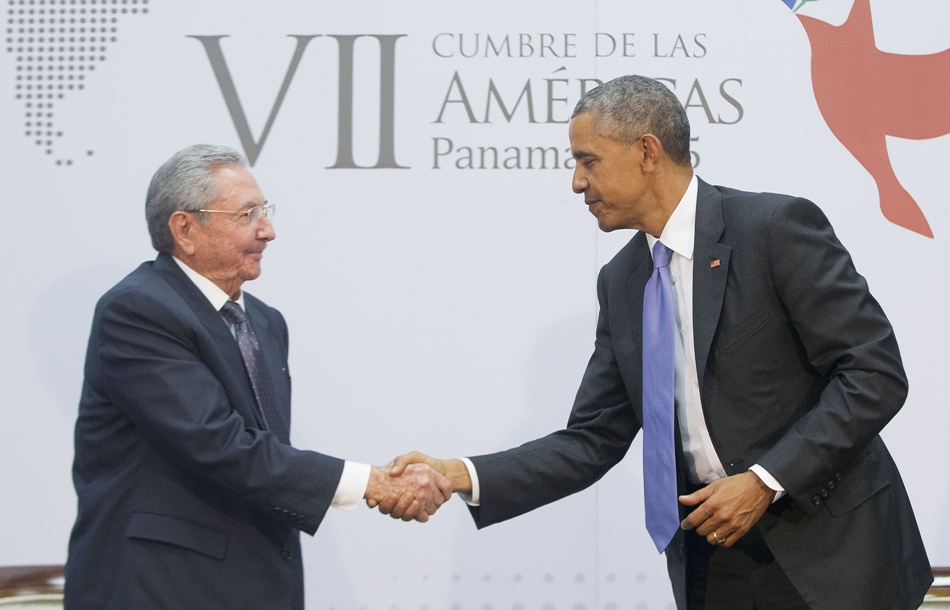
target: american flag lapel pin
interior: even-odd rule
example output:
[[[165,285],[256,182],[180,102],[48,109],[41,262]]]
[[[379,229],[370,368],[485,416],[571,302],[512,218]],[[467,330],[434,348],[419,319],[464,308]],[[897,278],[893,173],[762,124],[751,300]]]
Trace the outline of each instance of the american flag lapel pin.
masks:
[[[710,264],[710,268],[715,268],[720,266],[720,259],[714,259]]]

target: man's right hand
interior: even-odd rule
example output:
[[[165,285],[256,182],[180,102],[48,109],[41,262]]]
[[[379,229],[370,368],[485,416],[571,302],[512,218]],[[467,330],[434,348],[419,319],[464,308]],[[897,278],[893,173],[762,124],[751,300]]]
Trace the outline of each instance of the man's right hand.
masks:
[[[424,523],[446,501],[451,498],[452,488],[450,481],[436,470],[421,462],[404,464],[397,475],[392,475],[392,466],[380,467],[372,467],[370,477],[364,497],[371,508],[384,503],[388,506],[400,508],[398,515],[393,514],[393,518],[400,518],[405,521],[416,520]],[[392,514],[393,510],[383,513]]]
[[[394,477],[401,477],[412,468],[421,465],[427,466],[446,478],[450,482],[449,493],[456,492],[470,493],[472,489],[472,483],[468,470],[463,462],[459,459],[440,460],[418,452],[414,451],[397,457],[390,465],[389,476]],[[415,516],[418,521],[418,510],[414,509],[413,498],[405,496],[397,498],[392,496],[376,503],[368,502],[371,507],[378,505],[380,512],[389,515],[395,519],[409,520]]]

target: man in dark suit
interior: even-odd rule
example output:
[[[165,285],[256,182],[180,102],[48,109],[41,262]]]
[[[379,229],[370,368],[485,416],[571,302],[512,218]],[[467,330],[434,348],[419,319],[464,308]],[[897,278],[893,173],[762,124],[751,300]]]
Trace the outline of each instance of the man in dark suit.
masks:
[[[405,464],[426,461],[449,477],[455,490],[471,494],[472,513],[479,528],[508,519],[590,486],[622,459],[635,436],[643,427],[646,521],[659,551],[665,551],[678,609],[723,609],[899,610],[918,607],[933,577],[901,477],[878,434],[904,403],[907,386],[893,329],[820,209],[806,200],[782,195],[744,192],[707,184],[693,176],[689,153],[689,127],[684,108],[661,83],[633,75],[612,81],[585,94],[575,109],[570,128],[571,150],[577,164],[572,182],[603,230],[636,229],[641,231],[602,269],[598,281],[600,311],[594,348],[566,429],[508,451],[468,459],[439,461],[415,453],[398,458],[394,474]],[[671,314],[669,328],[659,333],[653,289],[665,281]],[[668,365],[660,374],[654,369],[665,358],[654,339],[665,331],[669,336]],[[400,517],[405,502],[386,501],[380,509]],[[652,482],[668,470],[669,493]],[[669,404],[656,398],[656,388],[666,385]],[[656,418],[668,419],[667,438]],[[669,446],[668,461],[656,445]]]
[[[244,282],[259,277],[262,252],[275,235],[271,220],[274,207],[267,204],[242,155],[225,147],[198,145],[180,151],[157,171],[148,190],[146,214],[157,260],[143,264],[99,299],[93,320],[75,436],[74,481],[78,497],[78,516],[70,539],[64,603],[67,609],[235,608],[303,609],[304,595],[298,529],[313,535],[330,505],[352,510],[364,496],[375,502],[392,496],[409,508],[404,517],[425,520],[452,494],[447,480],[427,466],[403,480],[388,476],[387,471],[292,447],[289,443],[291,386],[288,364],[288,330],[281,313],[241,290]]]

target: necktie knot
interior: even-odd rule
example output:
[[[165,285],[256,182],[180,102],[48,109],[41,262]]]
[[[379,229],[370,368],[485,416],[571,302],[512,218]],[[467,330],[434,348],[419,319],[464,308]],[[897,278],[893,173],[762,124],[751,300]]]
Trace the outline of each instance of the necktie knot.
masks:
[[[653,257],[654,269],[668,266],[672,255],[672,250],[670,249],[659,241],[657,241],[653,248]]]
[[[227,322],[233,325],[237,325],[246,321],[247,317],[246,313],[239,304],[233,301],[227,301],[221,309],[220,312]]]

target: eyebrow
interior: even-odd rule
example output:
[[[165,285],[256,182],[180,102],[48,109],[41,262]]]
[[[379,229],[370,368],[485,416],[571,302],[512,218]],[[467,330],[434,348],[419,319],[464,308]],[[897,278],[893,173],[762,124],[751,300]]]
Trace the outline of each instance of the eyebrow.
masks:
[[[573,158],[577,159],[581,159],[593,157],[596,157],[596,155],[592,153],[583,150],[579,150],[572,153]]]

